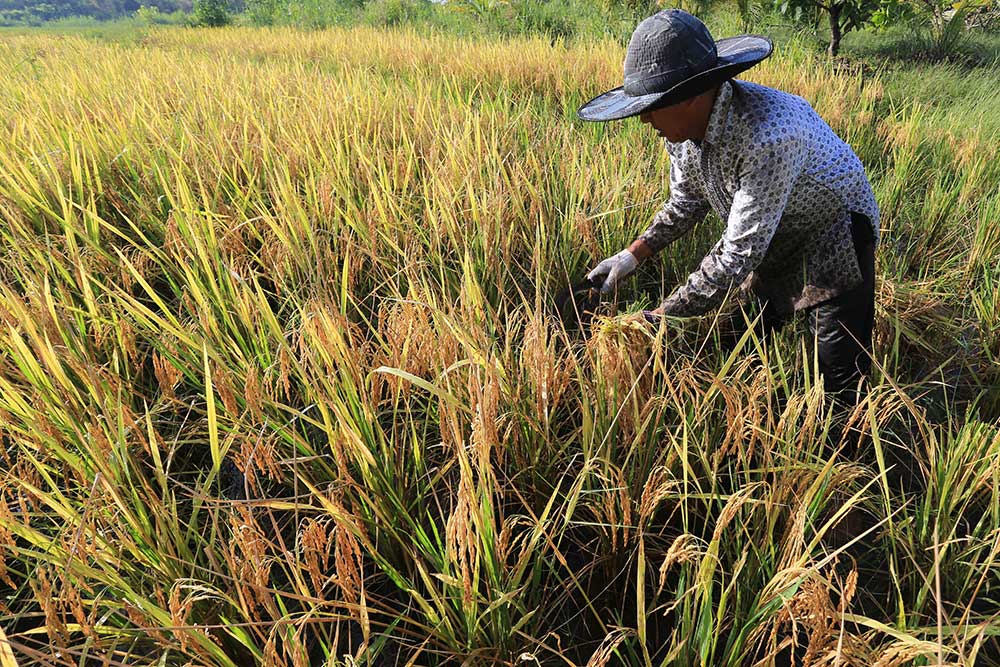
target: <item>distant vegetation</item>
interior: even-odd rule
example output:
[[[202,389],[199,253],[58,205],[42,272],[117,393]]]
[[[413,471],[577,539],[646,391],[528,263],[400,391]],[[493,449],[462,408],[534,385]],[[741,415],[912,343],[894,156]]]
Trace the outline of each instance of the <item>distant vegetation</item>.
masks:
[[[759,0],[675,2],[660,0],[150,0],[71,0],[57,3],[40,0],[0,0],[0,26],[39,25],[57,20],[64,26],[127,18],[141,25],[182,23],[193,26],[252,25],[322,29],[337,26],[368,25],[383,27],[406,25],[458,35],[543,35],[553,39],[613,39],[626,42],[637,21],[665,6],[680,6],[700,16],[723,12],[735,15],[742,31],[775,30],[811,34],[833,56],[838,56],[843,39],[850,33],[875,34],[910,58],[941,60],[967,54],[971,43],[977,63],[992,59],[976,46],[976,38],[996,34],[1000,21],[1000,0],[842,0]]]
[[[110,20],[134,14],[144,5],[149,8],[155,8],[159,14],[168,14],[179,12],[187,13],[192,10],[192,0],[123,0],[65,0],[48,2],[44,0],[0,0],[0,25],[28,25],[69,18],[89,18],[99,20]]]

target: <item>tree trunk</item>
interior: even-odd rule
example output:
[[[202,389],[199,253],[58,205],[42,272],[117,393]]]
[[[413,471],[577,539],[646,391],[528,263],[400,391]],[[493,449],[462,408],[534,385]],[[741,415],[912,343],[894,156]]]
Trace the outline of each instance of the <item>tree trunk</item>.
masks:
[[[828,10],[831,33],[831,37],[828,52],[831,57],[836,57],[839,51],[842,36],[841,15],[842,9],[842,5],[837,3],[832,3]]]

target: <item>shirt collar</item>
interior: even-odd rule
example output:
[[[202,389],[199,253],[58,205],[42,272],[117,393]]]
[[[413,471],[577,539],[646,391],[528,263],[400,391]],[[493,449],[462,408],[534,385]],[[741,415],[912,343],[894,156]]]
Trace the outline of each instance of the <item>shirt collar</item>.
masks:
[[[725,81],[721,85],[713,105],[702,143],[716,145],[721,141],[723,133],[728,123],[730,110],[732,105],[733,87],[729,81]]]

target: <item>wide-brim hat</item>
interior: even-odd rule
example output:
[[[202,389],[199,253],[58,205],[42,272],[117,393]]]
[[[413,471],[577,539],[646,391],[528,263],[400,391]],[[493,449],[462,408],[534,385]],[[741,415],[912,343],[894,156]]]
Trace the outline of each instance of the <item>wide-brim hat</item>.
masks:
[[[651,110],[671,105],[703,93],[759,63],[772,53],[773,44],[766,36],[744,35],[714,40],[701,20],[682,10],[672,9],[662,11],[642,21],[631,36],[624,64],[624,85],[601,94],[578,108],[578,116],[585,121],[607,121],[623,119]]]

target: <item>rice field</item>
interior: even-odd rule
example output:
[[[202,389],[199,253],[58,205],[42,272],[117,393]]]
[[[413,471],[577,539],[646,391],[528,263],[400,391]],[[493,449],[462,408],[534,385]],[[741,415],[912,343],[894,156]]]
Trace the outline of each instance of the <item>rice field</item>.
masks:
[[[873,378],[866,399],[848,416],[826,405],[808,340],[793,329],[766,343],[749,334],[723,346],[727,320],[744,314],[735,296],[720,314],[646,329],[620,316],[654,304],[684,278],[722,231],[714,215],[644,268],[586,329],[557,315],[553,296],[602,258],[628,245],[667,196],[667,155],[639,122],[589,126],[574,119],[578,104],[621,80],[621,46],[528,39],[497,41],[364,28],[320,32],[230,28],[155,30],[133,44],[110,44],[69,36],[4,34],[0,47],[0,665],[306,666],[311,665],[771,665],[779,654],[809,665],[984,665],[1000,663],[1000,172],[997,134],[911,97],[887,94],[885,77],[837,68],[792,41],[746,77],[803,95],[856,150],[869,171],[883,214]],[[987,84],[965,108],[993,114]]]

